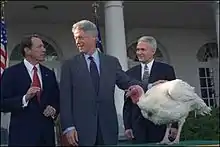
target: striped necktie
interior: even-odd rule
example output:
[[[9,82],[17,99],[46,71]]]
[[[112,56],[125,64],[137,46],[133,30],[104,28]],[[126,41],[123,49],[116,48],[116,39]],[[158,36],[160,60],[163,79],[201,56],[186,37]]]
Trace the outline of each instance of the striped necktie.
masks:
[[[148,68],[147,64],[145,64],[143,77],[142,80],[143,81],[145,82],[143,83],[148,83],[149,76],[150,76],[149,72],[149,68]]]

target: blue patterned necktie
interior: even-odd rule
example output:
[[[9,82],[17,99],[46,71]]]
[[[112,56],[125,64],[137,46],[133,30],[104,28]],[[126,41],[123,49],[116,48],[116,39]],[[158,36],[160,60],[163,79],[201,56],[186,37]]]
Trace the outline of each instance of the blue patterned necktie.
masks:
[[[90,60],[90,74],[95,90],[97,95],[98,95],[99,87],[99,80],[100,80],[98,71],[96,63],[95,64],[94,59],[91,55],[88,59]]]

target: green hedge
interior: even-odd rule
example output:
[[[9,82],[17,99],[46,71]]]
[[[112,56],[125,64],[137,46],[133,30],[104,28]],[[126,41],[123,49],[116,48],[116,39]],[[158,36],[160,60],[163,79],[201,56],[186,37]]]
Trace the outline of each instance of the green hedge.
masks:
[[[219,108],[212,108],[212,115],[210,116],[203,116],[197,115],[195,118],[195,113],[193,112],[190,113],[183,127],[183,129],[181,133],[181,140],[219,140],[220,135],[219,134]]]

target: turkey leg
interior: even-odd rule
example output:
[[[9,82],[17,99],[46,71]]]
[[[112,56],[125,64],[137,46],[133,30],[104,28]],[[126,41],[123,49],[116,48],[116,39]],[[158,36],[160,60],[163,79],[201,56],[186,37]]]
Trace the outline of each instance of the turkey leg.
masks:
[[[167,124],[167,126],[165,134],[163,140],[156,144],[166,144],[170,143],[170,140],[168,138],[171,127],[171,124]]]
[[[174,144],[178,144],[180,140],[180,134],[182,130],[182,128],[185,122],[185,118],[183,119],[181,119],[178,123],[178,130],[177,135],[174,141],[170,142],[169,145]]]

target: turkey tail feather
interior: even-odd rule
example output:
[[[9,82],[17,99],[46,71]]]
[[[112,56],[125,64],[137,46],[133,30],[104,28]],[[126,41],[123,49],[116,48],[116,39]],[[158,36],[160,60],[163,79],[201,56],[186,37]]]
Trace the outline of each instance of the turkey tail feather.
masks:
[[[195,100],[197,100],[196,105],[197,103],[197,105],[196,109],[197,107],[197,111],[199,114],[204,116],[206,114],[207,115],[211,115],[211,111],[212,109],[206,105],[204,101],[200,98],[199,98]]]
[[[167,92],[171,99],[172,98],[174,100],[184,102],[193,103],[191,111],[192,110],[196,110],[200,115],[204,115],[206,114],[211,115],[211,108],[207,106],[203,99],[198,96],[195,91],[193,87],[186,82],[182,80],[178,79],[175,80],[171,81],[170,80],[170,85],[167,87],[169,87]]]

